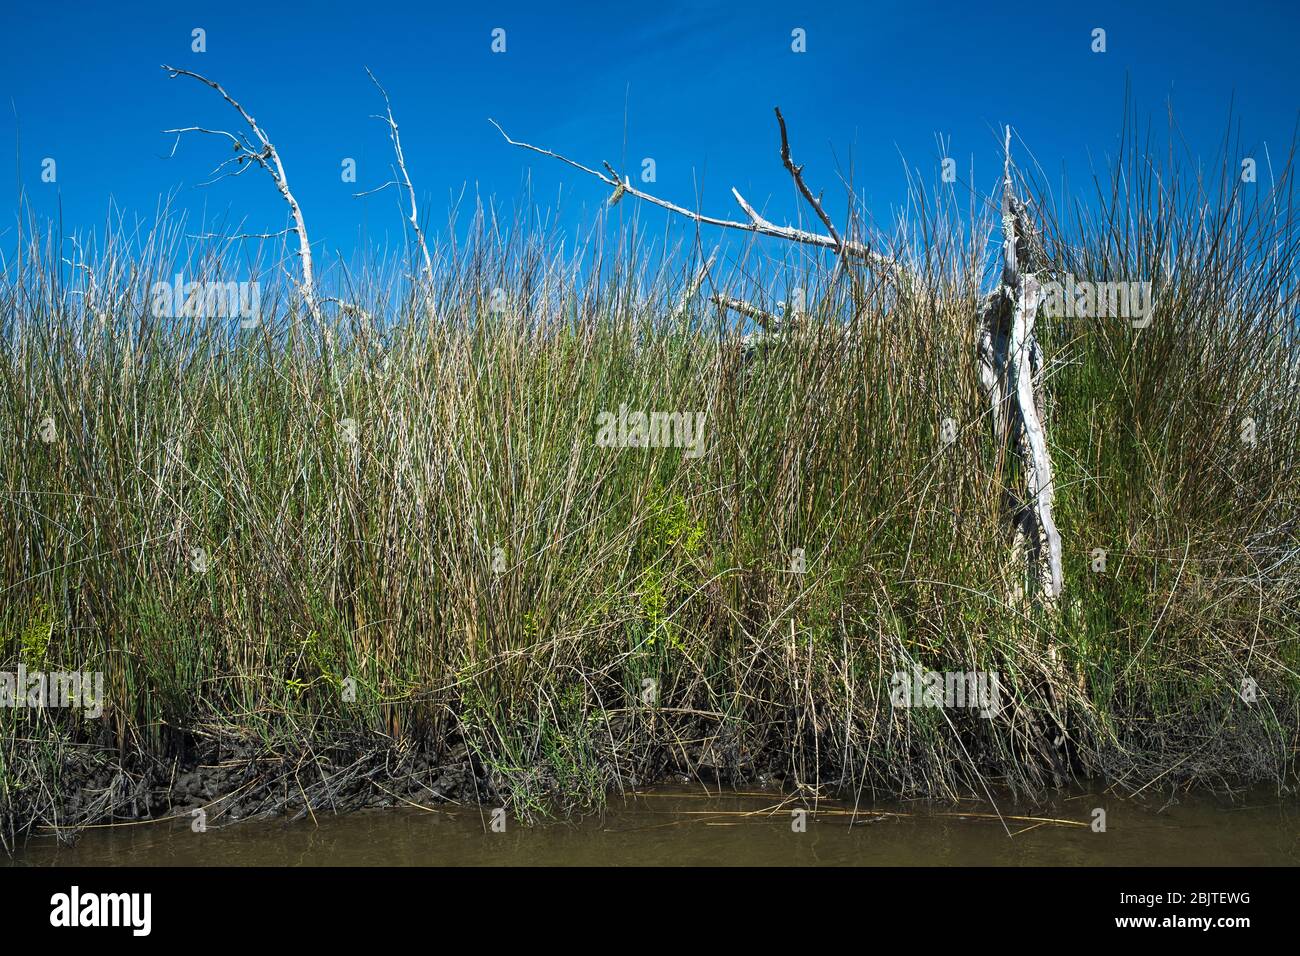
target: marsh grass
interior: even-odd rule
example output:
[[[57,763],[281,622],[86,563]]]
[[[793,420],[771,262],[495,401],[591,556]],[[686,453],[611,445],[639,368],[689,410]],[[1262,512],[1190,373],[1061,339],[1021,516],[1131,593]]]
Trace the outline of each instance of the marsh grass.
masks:
[[[340,740],[468,757],[483,792],[524,814],[599,800],[610,788],[671,773],[730,779],[774,773],[791,791],[955,795],[1007,786],[1033,794],[1072,775],[1101,776],[1130,791],[1152,785],[1293,782],[1299,711],[1296,239],[1289,164],[1269,193],[1244,195],[1227,168],[1216,189],[1156,167],[1119,165],[1092,202],[1042,224],[1051,268],[1094,279],[1152,279],[1156,289],[1153,322],[1040,320],[1066,582],[1057,614],[1028,604],[999,508],[1005,460],[994,451],[972,357],[987,215],[965,230],[918,192],[899,255],[925,277],[926,295],[901,294],[867,271],[856,286],[829,280],[832,262],[754,244],[732,260],[731,285],[774,311],[782,288],[806,288],[808,311],[752,352],[740,348],[741,328],[701,297],[679,301],[698,259],[687,251],[653,257],[634,228],[607,249],[596,242],[565,258],[550,237],[478,219],[467,240],[444,245],[428,291],[384,267],[332,274],[345,309],[329,309],[332,337],[311,326],[291,288],[263,276],[263,322],[242,331],[232,319],[161,320],[150,314],[149,284],[185,261],[187,277],[248,278],[249,268],[229,246],[186,243],[177,225],[69,254],[57,237],[29,229],[0,289],[0,663],[10,670],[46,623],[44,666],[106,672],[104,720],[58,711],[0,711],[0,816],[10,837],[31,825],[60,822],[60,773],[70,752],[117,765],[193,752],[195,739],[252,739],[267,752],[299,754]],[[890,707],[889,675],[914,664],[933,671],[997,671],[1005,697],[1000,714]],[[706,453],[596,446],[596,414],[628,409],[706,412]],[[105,816],[128,812],[118,776],[119,797],[95,804]],[[1256,420],[1255,443],[1240,440],[1244,417]],[[1243,677],[1258,684],[1254,704],[1239,695]],[[1105,572],[1091,570],[1096,547],[1107,551]]]

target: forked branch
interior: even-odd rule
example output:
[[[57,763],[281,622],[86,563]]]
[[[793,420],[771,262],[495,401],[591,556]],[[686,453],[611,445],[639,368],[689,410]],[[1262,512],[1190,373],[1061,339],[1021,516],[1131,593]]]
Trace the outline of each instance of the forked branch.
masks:
[[[837,251],[843,254],[844,244],[835,227],[833,221],[823,208],[819,197],[814,197],[810,189],[805,182],[802,175],[803,166],[795,164],[791,155],[786,124],[779,107],[775,107],[775,114],[779,125],[781,142],[781,156],[784,166],[790,173],[798,189],[815,213],[825,226],[829,235],[835,243]]]
[[[214,90],[233,108],[238,112],[250,129],[253,139],[244,134],[236,135],[227,131],[193,127],[180,128],[163,131],[176,134],[178,143],[181,135],[188,132],[198,132],[227,138],[233,145],[234,155],[220,164],[214,172],[220,172],[233,164],[239,168],[223,175],[238,176],[256,164],[266,170],[289,208],[294,225],[290,230],[298,235],[302,275],[301,290],[313,318],[320,322],[320,314],[315,294],[313,262],[310,244],[301,208],[290,190],[282,161],[276,149],[256,120],[218,83],[198,73],[164,64],[161,68],[168,72],[170,78],[181,76],[193,78]]]
[[[511,138],[495,120],[489,119],[508,144],[553,158],[600,180],[615,191],[611,198],[620,198],[625,194],[689,219],[699,224],[759,234],[807,245],[834,250],[842,256],[861,260],[881,270],[898,282],[908,282],[907,274],[895,260],[871,249],[864,243],[844,239],[835,228],[819,202],[803,182],[802,167],[796,167],[789,158],[789,148],[783,119],[778,109],[777,114],[782,134],[782,156],[805,198],[830,231],[825,234],[772,223],[766,219],[733,187],[732,194],[745,216],[745,221],[723,219],[688,209],[635,187],[626,174],[621,181],[609,163],[602,163],[605,172],[591,168],[551,150]]]

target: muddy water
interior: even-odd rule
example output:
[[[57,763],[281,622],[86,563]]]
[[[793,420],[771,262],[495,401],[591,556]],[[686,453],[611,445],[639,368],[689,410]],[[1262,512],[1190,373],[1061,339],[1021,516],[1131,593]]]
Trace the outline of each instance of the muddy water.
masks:
[[[1088,794],[1063,797],[1045,805],[884,803],[849,805],[827,801],[807,813],[804,831],[778,795],[753,792],[710,793],[702,790],[659,790],[612,799],[606,811],[572,821],[525,825],[506,819],[504,832],[493,832],[491,809],[449,807],[436,813],[417,809],[373,811],[295,822],[255,820],[193,832],[188,819],[90,830],[73,848],[59,848],[50,836],[37,837],[13,862],[19,865],[610,865],[1300,865],[1300,803],[1257,794],[1230,804],[1208,797],[1179,797],[1178,802],[1147,804]],[[1093,808],[1106,809],[1105,833],[1092,830]]]

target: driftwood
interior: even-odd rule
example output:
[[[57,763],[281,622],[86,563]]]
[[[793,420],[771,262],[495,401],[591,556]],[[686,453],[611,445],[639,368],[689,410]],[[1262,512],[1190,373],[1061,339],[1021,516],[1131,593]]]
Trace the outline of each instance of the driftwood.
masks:
[[[857,279],[849,264],[854,261],[864,262],[878,270],[897,287],[915,291],[920,287],[915,277],[898,261],[873,249],[864,243],[844,238],[823,206],[820,194],[815,195],[803,177],[803,166],[796,163],[792,156],[785,118],[778,106],[774,111],[780,134],[780,158],[801,196],[825,228],[824,234],[789,226],[781,226],[766,220],[734,187],[731,193],[746,217],[745,221],[730,220],[709,216],[665,200],[634,187],[626,174],[622,179],[608,162],[602,163],[605,173],[586,166],[552,150],[512,139],[495,120],[488,119],[508,144],[555,159],[596,178],[613,189],[610,206],[628,195],[692,220],[698,224],[738,230],[832,250],[838,255],[836,275],[846,275],[857,287]],[[742,336],[741,350],[748,358],[768,339],[789,330],[793,315],[779,316],[721,291],[713,291],[708,298],[723,310],[735,312],[755,321],[759,329]],[[683,306],[699,292],[706,279],[711,279],[710,270],[716,255],[716,249],[688,286],[681,300]]]

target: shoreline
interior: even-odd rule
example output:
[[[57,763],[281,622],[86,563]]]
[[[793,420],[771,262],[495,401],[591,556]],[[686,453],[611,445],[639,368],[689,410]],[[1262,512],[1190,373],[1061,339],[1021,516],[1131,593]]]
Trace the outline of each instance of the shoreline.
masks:
[[[503,774],[461,740],[438,751],[378,734],[352,734],[330,741],[306,741],[298,749],[267,747],[250,737],[226,736],[190,739],[188,753],[162,757],[140,750],[125,752],[82,744],[66,750],[46,801],[11,799],[0,815],[10,857],[38,833],[53,833],[62,844],[73,845],[85,829],[125,823],[154,823],[189,818],[194,827],[220,827],[255,819],[279,819],[291,823],[318,816],[407,808],[427,810],[448,807],[503,808],[512,820],[571,819],[605,806],[610,799],[650,789],[702,785],[726,792],[756,788],[784,802],[854,801],[867,793],[872,801],[918,800],[951,803],[973,800],[996,806],[993,794],[1015,803],[1041,805],[1068,795],[1105,790],[1125,801],[1145,794],[1189,794],[1235,800],[1266,785],[1282,798],[1300,792],[1300,774],[1261,760],[1264,750],[1241,749],[1234,761],[1212,753],[1212,770],[1195,763],[1193,754],[1145,754],[1145,779],[1133,778],[1138,762],[1107,775],[1070,773],[1032,791],[1015,785],[1014,777],[985,777],[982,787],[903,791],[882,789],[877,782],[840,780],[829,767],[819,784],[798,781],[777,750],[748,755],[735,748],[726,756],[713,739],[695,747],[685,763],[666,752],[648,753],[641,765],[615,773],[607,766],[602,789],[580,792],[565,786],[545,763]]]

